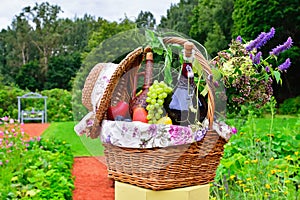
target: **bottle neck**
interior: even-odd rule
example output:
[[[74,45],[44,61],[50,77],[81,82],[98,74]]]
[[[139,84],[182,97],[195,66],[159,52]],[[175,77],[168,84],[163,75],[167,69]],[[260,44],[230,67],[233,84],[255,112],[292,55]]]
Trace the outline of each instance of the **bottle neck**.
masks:
[[[143,89],[146,89],[150,87],[152,83],[152,78],[153,64],[153,60],[149,59],[150,60],[146,60],[145,72],[144,81]]]

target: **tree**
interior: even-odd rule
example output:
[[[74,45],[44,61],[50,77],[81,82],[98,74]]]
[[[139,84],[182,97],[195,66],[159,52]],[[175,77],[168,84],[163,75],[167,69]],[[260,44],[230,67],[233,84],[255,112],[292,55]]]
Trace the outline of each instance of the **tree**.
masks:
[[[165,28],[177,31],[186,35],[190,35],[189,34],[191,28],[191,24],[190,21],[193,14],[193,8],[198,4],[198,0],[179,0],[181,1],[177,4],[172,4],[170,8],[170,9],[167,10],[167,17],[163,16],[160,23],[159,27],[161,28]]]
[[[152,13],[148,11],[141,11],[138,16],[135,22],[136,23],[138,28],[154,28],[155,24],[156,26],[156,21]]]
[[[201,0],[198,4],[193,11],[193,15],[191,19],[191,24],[192,24],[190,32],[191,37],[203,44],[203,43],[210,44],[207,46],[206,44],[205,46],[211,55],[215,56],[218,51],[222,50],[227,47],[227,45],[231,40],[231,30],[233,22],[231,15],[233,11],[233,0]],[[219,39],[216,34],[221,34]]]

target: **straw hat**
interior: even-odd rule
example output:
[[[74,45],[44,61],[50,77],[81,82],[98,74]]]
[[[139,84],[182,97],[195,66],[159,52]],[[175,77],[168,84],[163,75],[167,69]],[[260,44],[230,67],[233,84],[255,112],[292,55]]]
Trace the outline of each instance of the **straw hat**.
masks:
[[[107,110],[112,100],[112,98],[120,100],[122,93],[122,87],[117,87],[121,90],[116,92],[114,91],[119,82],[120,78],[128,71],[133,68],[137,69],[135,72],[137,71],[142,61],[144,56],[144,52],[142,47],[136,49],[127,55],[119,64],[109,63],[102,63],[96,64],[90,72],[86,79],[82,92],[82,104],[90,111],[74,128],[75,132],[79,135],[83,135],[84,134],[92,138],[97,138],[100,134],[101,123],[103,119],[105,119]]]

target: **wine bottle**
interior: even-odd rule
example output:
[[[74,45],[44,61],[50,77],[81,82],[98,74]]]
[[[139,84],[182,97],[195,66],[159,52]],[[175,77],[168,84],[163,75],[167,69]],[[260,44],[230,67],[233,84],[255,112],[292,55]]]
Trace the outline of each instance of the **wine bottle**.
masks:
[[[139,92],[136,96],[135,94],[135,90],[132,99],[130,102],[130,106],[131,112],[137,107],[141,107],[146,108],[147,104],[146,100],[148,91],[149,91],[149,87],[151,86],[153,81],[152,82],[153,64],[153,53],[151,52],[147,52],[146,56],[145,71],[139,74],[145,75],[144,76],[144,83],[142,87],[142,92]]]
[[[168,115],[172,119],[173,124],[178,125],[187,126],[196,123],[197,121],[201,122],[206,118],[207,112],[208,107],[205,98],[200,93],[195,84],[194,79],[194,75],[192,67],[193,57],[193,43],[187,41],[184,45],[184,49],[183,56],[184,60],[180,74],[178,82],[170,95],[165,99],[164,107]]]

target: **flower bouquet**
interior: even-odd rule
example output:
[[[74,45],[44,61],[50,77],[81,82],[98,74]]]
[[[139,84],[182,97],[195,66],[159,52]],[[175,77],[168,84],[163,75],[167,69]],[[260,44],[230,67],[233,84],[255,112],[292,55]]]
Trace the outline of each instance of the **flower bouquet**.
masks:
[[[260,50],[275,34],[275,29],[272,27],[268,33],[263,32],[255,39],[249,42],[245,42],[239,35],[229,46],[229,49],[221,51],[218,54],[210,63],[216,68],[216,73],[219,80],[224,86],[227,94],[225,96],[224,91],[219,93],[219,98],[228,99],[227,103],[231,113],[238,113],[241,109],[241,105],[251,106],[258,108],[269,102],[273,94],[272,84],[274,80],[278,83],[282,82],[281,77],[281,73],[286,71],[290,67],[291,63],[290,59],[288,58],[281,64],[276,67],[272,66],[271,62],[276,61],[279,54],[292,46],[292,39],[289,37],[285,43],[274,48],[270,51],[267,58],[263,58],[262,52]],[[219,81],[214,83],[218,85]]]

